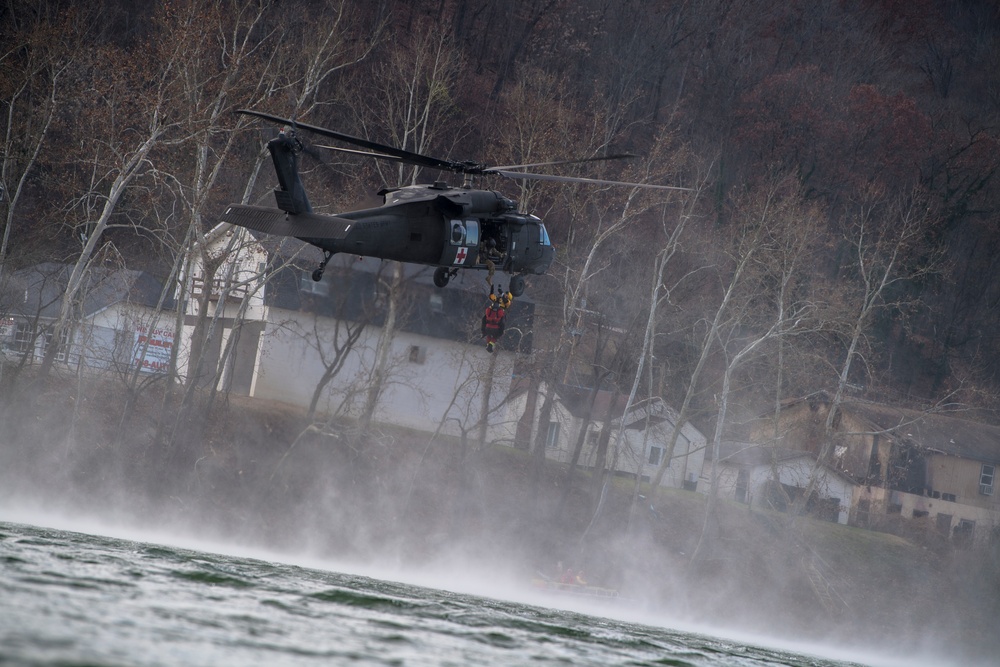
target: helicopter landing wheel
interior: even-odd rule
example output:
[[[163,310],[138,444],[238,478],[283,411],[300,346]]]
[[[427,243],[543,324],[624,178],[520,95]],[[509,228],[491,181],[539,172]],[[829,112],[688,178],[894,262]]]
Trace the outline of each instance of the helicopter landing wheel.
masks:
[[[515,297],[519,297],[524,293],[525,287],[525,280],[523,276],[519,275],[511,276],[508,288],[511,294]]]
[[[321,282],[325,267],[334,253],[324,253],[324,258],[319,265],[318,268],[313,271],[311,275],[313,282]]]
[[[443,288],[448,284],[451,278],[457,275],[457,269],[451,269],[444,267],[439,267],[434,271],[433,280],[436,287]]]

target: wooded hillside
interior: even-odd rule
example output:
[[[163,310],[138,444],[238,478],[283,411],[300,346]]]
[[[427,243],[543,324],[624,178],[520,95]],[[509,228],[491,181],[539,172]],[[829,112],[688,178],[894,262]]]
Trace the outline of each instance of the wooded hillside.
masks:
[[[228,202],[269,202],[274,180],[261,147],[274,128],[232,112],[241,107],[260,109],[429,154],[505,165],[631,151],[637,160],[564,170],[570,173],[692,187],[674,194],[582,185],[488,182],[544,218],[558,250],[555,269],[528,288],[548,310],[549,353],[537,363],[578,383],[613,382],[622,392],[660,393],[679,405],[686,399],[716,420],[720,396],[744,397],[747,411],[784,396],[836,389],[921,405],[945,402],[994,411],[1000,382],[1000,283],[995,278],[999,254],[1000,8],[989,0],[829,2],[574,0],[255,1],[213,0],[173,2],[14,0],[0,8],[0,104],[3,111],[1,273],[42,261],[115,263],[168,276],[179,257],[204,251],[201,239]],[[382,187],[440,177],[312,149],[317,156],[305,177],[315,203],[328,212],[355,205]]]

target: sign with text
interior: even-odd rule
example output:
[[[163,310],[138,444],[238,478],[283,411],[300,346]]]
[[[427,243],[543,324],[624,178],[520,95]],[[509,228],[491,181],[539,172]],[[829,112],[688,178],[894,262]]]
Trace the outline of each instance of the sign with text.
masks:
[[[153,373],[166,373],[169,368],[171,353],[174,341],[174,331],[167,329],[153,328],[143,325],[137,325],[134,333],[135,339],[132,358],[134,364],[140,364],[142,371]]]

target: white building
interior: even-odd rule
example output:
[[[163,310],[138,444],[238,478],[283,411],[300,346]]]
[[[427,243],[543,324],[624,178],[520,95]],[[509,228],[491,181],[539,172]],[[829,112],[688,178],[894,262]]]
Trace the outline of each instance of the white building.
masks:
[[[63,331],[55,357],[55,365],[77,369],[122,372],[140,365],[140,373],[155,374],[167,372],[174,340],[175,305],[172,294],[164,292],[162,283],[147,273],[119,268],[96,266],[86,270],[71,313],[71,320]],[[0,348],[4,362],[32,364],[41,361],[52,338],[52,329],[58,318],[73,265],[48,262],[16,271],[6,278],[0,304]]]
[[[537,427],[545,429],[546,457],[566,464],[572,461],[583,429],[583,441],[577,464],[585,468],[594,468],[598,461],[602,429],[607,428],[606,468],[647,481],[653,478],[662,462],[677,422],[677,414],[658,397],[637,401],[626,411],[627,396],[620,393],[602,390],[593,395],[588,388],[561,386],[555,388],[552,408],[548,423]],[[678,435],[672,457],[661,482],[661,486],[694,489],[701,471],[705,453],[705,438],[691,423],[684,423]],[[544,383],[534,385],[525,381],[520,384],[508,406],[509,422],[516,422],[516,428],[507,435],[512,444],[527,448],[535,439],[533,425],[549,387]]]
[[[720,457],[714,470],[718,478],[718,491],[719,497],[746,504],[751,507],[784,511],[789,503],[800,497],[807,486],[816,460],[814,455],[803,451],[753,443],[727,441],[722,443]],[[818,480],[813,497],[806,504],[807,511],[817,517],[847,525],[856,483],[851,479],[831,468],[821,466],[818,471]],[[713,467],[710,460],[704,467],[704,471],[698,482],[698,492],[711,493],[711,478]]]
[[[206,315],[217,322],[207,347],[211,362],[202,366],[203,381],[214,381],[236,393],[308,407],[315,400],[318,414],[359,415],[376,368],[381,337],[388,315],[385,287],[397,265],[374,259],[334,256],[319,283],[310,277],[321,257],[318,251],[292,239],[264,238],[263,244],[236,227],[222,226],[211,235],[210,256],[234,258],[216,273]],[[374,417],[376,421],[431,432],[438,430],[455,436],[470,430],[476,435],[484,410],[489,413],[486,440],[494,440],[505,430],[498,409],[509,390],[515,355],[530,351],[534,305],[518,298],[508,313],[508,331],[494,355],[487,354],[478,329],[489,291],[479,272],[460,275],[445,289],[434,287],[430,268],[403,264],[404,274],[394,333],[389,344],[386,376]],[[188,353],[205,278],[200,266],[191,270],[182,352]],[[228,341],[234,340],[229,362],[221,364]],[[248,305],[239,317],[244,298]],[[332,380],[324,380],[336,368]]]

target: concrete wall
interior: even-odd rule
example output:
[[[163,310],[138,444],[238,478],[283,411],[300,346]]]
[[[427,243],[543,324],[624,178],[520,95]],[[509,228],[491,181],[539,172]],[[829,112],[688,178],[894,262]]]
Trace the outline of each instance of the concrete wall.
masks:
[[[974,507],[1000,513],[1000,464],[994,464],[994,483],[991,495],[981,493],[980,484],[983,462],[942,455],[928,455],[926,464],[927,468],[927,484],[934,495],[950,494],[955,496],[956,501]]]
[[[854,500],[858,507],[867,508],[867,512],[861,512],[859,518],[862,525],[876,527],[896,519],[915,523],[938,532],[949,540],[964,522],[971,522],[975,525],[968,537],[972,541],[983,542],[990,540],[995,531],[1000,530],[1000,511],[969,505],[956,496],[956,501],[897,491],[892,491],[876,487],[857,487]]]
[[[376,421],[432,432],[444,421],[443,432],[454,435],[473,427],[482,414],[484,397],[489,391],[489,405],[493,410],[487,435],[488,442],[505,436],[511,426],[503,424],[505,412],[496,409],[509,392],[514,354],[500,351],[490,356],[482,346],[442,340],[397,330],[391,346],[388,378],[375,417]],[[337,321],[311,314],[272,308],[262,339],[262,348],[252,395],[308,407],[324,371],[324,358],[328,364],[333,360]],[[323,413],[357,415],[362,407],[375,361],[380,328],[368,327],[348,354],[342,369],[322,393],[318,408]]]

